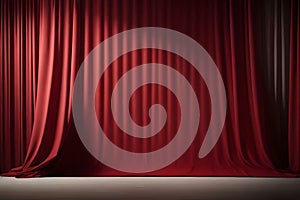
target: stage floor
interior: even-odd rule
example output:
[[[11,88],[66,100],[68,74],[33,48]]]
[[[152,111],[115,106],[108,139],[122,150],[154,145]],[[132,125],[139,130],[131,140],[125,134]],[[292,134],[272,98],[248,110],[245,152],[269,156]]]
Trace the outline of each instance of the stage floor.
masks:
[[[0,199],[69,199],[140,199],[155,199],[159,200],[168,199],[203,199],[207,200],[212,199],[278,199],[300,199],[300,178],[244,178],[222,177],[218,178],[214,177],[93,177],[89,178],[73,177],[34,178],[30,179],[19,179],[8,177],[0,177]]]

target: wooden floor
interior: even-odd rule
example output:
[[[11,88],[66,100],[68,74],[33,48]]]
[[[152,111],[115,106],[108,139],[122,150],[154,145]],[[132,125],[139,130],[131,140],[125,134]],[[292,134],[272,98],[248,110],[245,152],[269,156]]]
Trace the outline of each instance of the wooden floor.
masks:
[[[104,177],[80,178],[76,177],[72,178],[44,178],[20,179],[4,177],[0,177],[0,199],[69,199],[140,199],[153,199],[157,200],[170,199],[203,199],[207,200],[212,199],[278,199],[291,199],[300,200],[300,178],[237,178],[187,177]]]

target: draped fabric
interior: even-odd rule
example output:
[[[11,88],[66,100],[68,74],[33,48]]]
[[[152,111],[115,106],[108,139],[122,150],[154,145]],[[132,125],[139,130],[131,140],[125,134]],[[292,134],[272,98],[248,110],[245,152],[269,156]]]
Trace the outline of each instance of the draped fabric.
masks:
[[[23,177],[48,176],[298,176],[300,172],[300,29],[300,3],[296,0],[257,1],[219,0],[182,1],[178,0],[130,1],[109,0],[105,1],[38,1],[34,0],[18,1],[0,1],[0,64],[0,172],[4,175]],[[72,113],[72,97],[75,79],[81,64],[94,48],[109,37],[127,30],[142,27],[160,27],[174,30],[184,34],[198,42],[208,53],[217,66],[225,85],[227,100],[226,119],[220,138],[210,153],[206,157],[199,159],[198,153],[209,125],[211,114],[211,102],[206,83],[201,76],[185,58],[164,50],[148,48],[131,51],[114,60],[104,72],[99,82],[95,95],[95,109],[99,123],[110,141],[119,147],[128,151],[141,153],[158,150],[173,139],[180,124],[180,105],[177,98],[168,88],[158,84],[147,84],[137,89],[132,96],[128,108],[134,121],[142,127],[149,123],[148,111],[152,104],[161,104],[166,110],[167,118],[164,126],[157,135],[147,138],[135,138],[123,132],[116,123],[110,107],[112,91],[119,79],[130,70],[141,64],[152,63],[159,63],[170,66],[184,76],[196,93],[201,117],[196,137],[191,145],[180,158],[162,169],[145,173],[128,173],[117,170],[103,164],[90,154],[78,136]],[[85,89],[93,77],[85,76]],[[131,41],[122,41],[125,45],[135,41],[133,37]],[[115,48],[124,48],[121,44]],[[104,148],[99,142],[99,149]]]

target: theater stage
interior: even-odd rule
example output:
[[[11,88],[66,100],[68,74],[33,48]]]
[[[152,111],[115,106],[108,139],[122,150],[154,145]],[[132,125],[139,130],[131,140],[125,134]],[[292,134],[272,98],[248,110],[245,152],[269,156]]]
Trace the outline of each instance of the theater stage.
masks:
[[[0,199],[96,199],[155,199],[159,200],[166,199],[203,199],[207,200],[212,199],[278,199],[300,199],[300,178],[272,178],[214,177],[88,177],[55,177],[24,179],[19,179],[8,177],[0,177]]]

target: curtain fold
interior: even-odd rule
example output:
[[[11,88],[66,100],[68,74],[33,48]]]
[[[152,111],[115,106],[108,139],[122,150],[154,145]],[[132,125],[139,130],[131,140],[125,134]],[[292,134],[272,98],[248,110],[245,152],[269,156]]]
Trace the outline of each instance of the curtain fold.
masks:
[[[257,1],[259,0],[191,1],[169,0],[139,1],[135,0],[125,1],[114,0],[110,1],[55,1],[31,0],[21,1],[0,1],[1,34],[0,40],[0,171],[3,175],[23,177],[50,176],[290,176],[299,176],[300,168],[300,67],[299,59],[300,51],[299,11],[300,7],[298,0]],[[224,82],[227,98],[227,111],[225,124],[220,138],[213,150],[204,159],[199,159],[198,154],[210,122],[211,112],[211,101],[206,84],[201,76],[186,59],[167,51],[156,49],[142,49],[129,52],[121,56],[112,63],[100,79],[95,95],[95,110],[99,122],[108,138],[121,148],[134,152],[145,152],[157,150],[173,139],[180,124],[180,106],[175,96],[168,88],[155,84],[142,86],[131,97],[129,107],[130,113],[135,123],[145,127],[149,122],[148,111],[151,105],[159,103],[166,108],[167,120],[162,130],[156,135],[150,138],[133,138],[119,128],[110,109],[112,92],[119,79],[129,71],[139,65],[154,62],[170,66],[184,76],[190,83],[196,94],[200,109],[200,122],[195,140],[185,153],[177,160],[165,168],[152,172],[139,174],[122,172],[111,168],[101,163],[88,152],[77,134],[72,113],[72,97],[75,78],[82,62],[96,46],[110,37],[123,31],[141,27],[161,27],[171,29],[185,34],[197,41],[208,53],[216,64]],[[121,49],[131,45],[136,41],[123,41],[115,47]],[[94,78],[86,75],[84,84],[85,92],[89,92],[90,80]],[[99,143],[99,150],[105,151],[105,146]],[[128,85],[133,84],[135,80],[129,80]],[[153,72],[151,76],[159,76]],[[173,79],[168,75],[165,79]]]
[[[299,134],[292,134],[300,132],[300,114],[299,116],[300,108],[300,79],[299,81],[300,73],[300,29],[299,25],[300,21],[300,3],[297,1],[291,3],[291,17],[290,40],[290,62],[289,85],[289,109],[288,120],[289,142],[289,160],[290,168],[295,172],[299,173],[300,167],[300,161],[299,163],[300,158],[299,151],[300,153],[299,145],[300,141]]]

